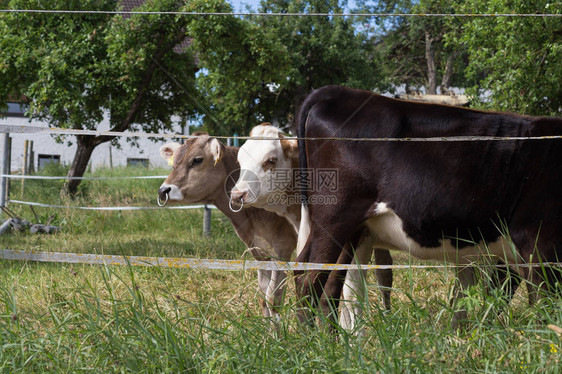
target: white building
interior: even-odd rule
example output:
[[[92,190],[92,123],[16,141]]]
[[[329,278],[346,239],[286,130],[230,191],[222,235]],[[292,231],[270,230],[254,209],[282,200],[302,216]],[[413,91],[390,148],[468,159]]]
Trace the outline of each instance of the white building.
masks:
[[[57,142],[54,136],[48,134],[28,133],[11,133],[12,142],[10,171],[16,173],[23,168],[24,146],[26,140],[33,141],[33,170],[38,170],[47,162],[58,162],[62,164],[71,164],[76,150],[75,136],[66,136],[66,140],[62,143]],[[159,139],[155,141],[147,138],[138,138],[139,147],[133,146],[123,137],[118,139],[122,149],[113,146],[108,142],[102,144],[95,148],[91,157],[89,166],[93,170],[100,167],[110,167],[125,166],[139,163],[153,167],[164,167],[168,164],[159,156],[159,147],[171,139]],[[19,104],[9,104],[9,108],[5,117],[0,117],[0,125],[49,127],[47,123],[29,119],[23,116],[22,109]],[[109,121],[105,118],[97,130],[109,130]],[[179,122],[174,128],[172,133],[180,134],[185,133]],[[73,144],[68,147],[68,140]],[[0,149],[3,149],[3,144],[0,144]]]

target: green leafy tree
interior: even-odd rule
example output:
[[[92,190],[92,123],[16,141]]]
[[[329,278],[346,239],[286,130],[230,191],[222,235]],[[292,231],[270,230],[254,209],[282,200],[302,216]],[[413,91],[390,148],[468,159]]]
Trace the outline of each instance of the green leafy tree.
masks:
[[[451,85],[464,85],[462,72],[464,68],[463,49],[449,47],[445,42],[444,37],[452,28],[456,27],[455,19],[439,17],[416,17],[398,16],[394,17],[378,17],[373,20],[369,19],[363,22],[373,21],[376,31],[371,34],[371,41],[375,51],[382,56],[380,60],[383,64],[384,74],[389,81],[397,85],[404,84],[411,87],[419,87],[424,86],[428,94],[436,94],[439,86],[442,93],[447,93]],[[358,1],[358,12],[386,13],[413,13],[417,14],[440,13],[453,13],[455,2],[442,0],[387,0],[375,2]]]
[[[456,33],[450,34],[450,44],[468,51],[469,64],[466,72],[468,77],[476,82],[469,91],[474,96],[476,104],[483,107],[535,115],[560,115],[562,103],[562,24],[559,18],[531,17],[487,17],[466,19]],[[544,0],[532,1],[508,2],[496,0],[469,0],[459,5],[456,11],[475,13],[543,13],[562,14],[562,4]],[[482,99],[482,93],[487,93],[486,98]]]
[[[197,56],[202,72],[197,79],[198,88],[205,100],[203,104],[205,108],[202,112],[205,129],[216,134],[231,134],[235,132],[242,132],[260,121],[265,120],[267,111],[263,109],[263,98],[268,92],[268,88],[271,83],[284,79],[284,72],[288,70],[289,61],[286,49],[278,38],[255,23],[239,17],[219,15],[208,15],[203,22],[193,18],[189,24],[188,33],[193,39],[192,50]],[[187,6],[190,11],[216,12],[228,13],[233,11],[231,6],[223,0],[194,0]]]
[[[0,98],[4,103],[9,94],[24,95],[31,100],[27,116],[47,121],[53,126],[76,129],[95,129],[108,112],[111,131],[137,130],[154,131],[171,128],[171,119],[174,114],[184,118],[194,113],[194,57],[181,49],[181,43],[185,42],[188,18],[184,16],[159,15],[57,14],[11,13],[0,16],[0,80],[4,83],[0,89]],[[92,0],[70,1],[55,0],[35,1],[12,0],[6,5],[13,9],[103,10],[111,11],[119,9],[119,2],[114,0]],[[93,150],[100,144],[114,139],[109,136],[76,136],[77,149],[68,177],[83,176]],[[180,11],[181,2],[174,0],[147,0],[138,10],[151,11]],[[70,193],[76,193],[80,180],[69,180],[65,186]]]
[[[264,121],[272,122],[282,127],[288,127],[292,122],[295,111],[308,92],[327,84],[342,84],[358,88],[373,89],[381,86],[380,72],[373,55],[366,52],[365,36],[355,31],[352,20],[336,17],[283,17],[253,16],[246,18],[209,17],[205,27],[196,24],[198,28],[189,29],[194,39],[194,47],[205,71],[198,79],[198,85],[209,100],[212,114],[205,118],[205,125],[211,132],[237,132],[245,133],[254,126]],[[263,0],[259,12],[284,13],[300,12],[341,13],[343,1],[333,0]],[[202,1],[209,10],[230,10],[228,5]]]

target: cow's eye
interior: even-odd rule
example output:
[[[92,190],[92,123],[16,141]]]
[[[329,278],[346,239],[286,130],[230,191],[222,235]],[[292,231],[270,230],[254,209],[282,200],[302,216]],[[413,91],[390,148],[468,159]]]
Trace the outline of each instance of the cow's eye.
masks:
[[[266,169],[274,168],[275,167],[277,162],[277,158],[271,158],[267,160],[262,164],[262,166],[265,170]]]
[[[203,159],[203,157],[197,157],[195,158],[194,158],[190,166],[191,167],[193,167],[197,165],[202,163]]]

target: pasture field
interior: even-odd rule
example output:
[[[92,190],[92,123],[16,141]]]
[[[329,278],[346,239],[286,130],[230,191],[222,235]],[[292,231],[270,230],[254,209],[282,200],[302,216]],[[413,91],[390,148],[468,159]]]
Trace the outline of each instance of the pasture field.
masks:
[[[472,288],[463,303],[469,312],[470,321],[465,329],[453,332],[449,326],[452,310],[449,303],[453,282],[453,269],[424,269],[396,270],[391,312],[381,311],[374,273],[367,276],[370,297],[364,322],[365,334],[359,338],[342,331],[337,336],[319,328],[298,326],[294,317],[295,293],[291,282],[279,330],[272,329],[269,321],[260,317],[255,271],[216,271],[0,261],[0,373],[82,372],[295,373],[343,372],[348,373],[488,373],[561,373],[562,343],[553,326],[562,327],[562,302],[558,299],[544,299],[531,308],[526,304],[527,292],[523,286],[509,306],[481,286]],[[202,210],[168,210],[105,212],[34,208],[44,224],[52,215],[52,223],[63,227],[56,235],[35,235],[28,233],[12,233],[0,237],[0,248],[86,253],[236,259],[248,256],[226,218],[214,209],[211,239],[202,235]],[[73,201],[59,198],[60,181],[26,181],[22,194],[20,180],[12,182],[12,199],[85,206],[112,206],[121,205],[154,206],[159,180],[83,181],[79,198]],[[147,175],[165,175],[168,170],[131,169],[98,170],[98,176]],[[28,220],[37,221],[30,208],[13,204],[9,207]],[[420,263],[398,254],[394,263]],[[65,171],[52,167],[47,173],[62,175]]]

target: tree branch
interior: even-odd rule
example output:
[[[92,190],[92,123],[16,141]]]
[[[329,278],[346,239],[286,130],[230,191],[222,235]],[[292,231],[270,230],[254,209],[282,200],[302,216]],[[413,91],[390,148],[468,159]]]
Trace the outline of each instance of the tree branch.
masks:
[[[178,44],[187,37],[184,29],[178,31],[178,32],[173,40],[156,51],[156,52],[152,57],[152,61],[148,67],[143,78],[142,83],[135,98],[132,102],[127,114],[118,124],[109,130],[113,132],[122,132],[128,129],[133,122],[139,111],[146,94],[148,91],[155,72],[158,67],[160,60]],[[115,138],[115,136],[97,136],[93,139],[96,146],[100,144],[111,140]],[[162,45],[161,41],[166,35],[162,35],[157,45]]]

